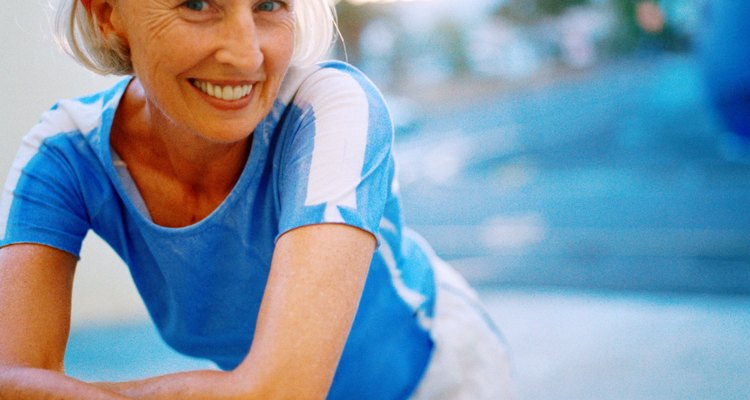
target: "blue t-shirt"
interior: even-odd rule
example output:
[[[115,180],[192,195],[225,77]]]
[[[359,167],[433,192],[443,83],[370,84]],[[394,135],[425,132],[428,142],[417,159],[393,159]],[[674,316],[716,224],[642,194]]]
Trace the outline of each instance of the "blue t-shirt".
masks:
[[[235,368],[249,351],[277,237],[287,231],[307,224],[344,223],[372,232],[378,241],[359,308],[330,391],[330,399],[406,399],[417,384],[428,363],[432,347],[429,331],[433,313],[435,288],[428,250],[403,227],[392,149],[392,126],[387,108],[375,86],[353,67],[339,62],[328,62],[311,68],[289,70],[272,112],[256,127],[252,137],[252,149],[238,182],[222,204],[202,221],[186,227],[170,228],[154,224],[133,182],[110,147],[110,129],[119,101],[131,79],[125,79],[107,91],[74,100],[59,101],[25,137],[8,179],[0,208],[0,246],[15,243],[40,243],[78,255],[83,238],[90,228],[107,241],[126,263],[149,312],[163,339],[180,353],[212,360],[223,369]]]

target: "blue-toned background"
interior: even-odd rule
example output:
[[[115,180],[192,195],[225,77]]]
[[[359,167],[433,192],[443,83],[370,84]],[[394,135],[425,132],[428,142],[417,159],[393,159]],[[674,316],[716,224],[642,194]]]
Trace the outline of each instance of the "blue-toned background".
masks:
[[[633,0],[463,0],[423,0],[410,2],[339,4],[347,58],[370,75],[388,97],[398,127],[396,148],[407,222],[477,286],[510,345],[515,362],[519,399],[748,399],[750,395],[750,348],[745,341],[750,328],[750,166],[740,121],[747,121],[747,36],[736,21],[747,21],[748,3],[729,0],[661,0],[661,15]],[[75,284],[73,327],[66,364],[69,373],[82,379],[103,380],[129,379],[209,365],[177,355],[164,346],[149,323],[124,266],[97,238],[86,240]],[[45,0],[7,4],[0,20],[2,61],[0,112],[6,131],[0,138],[0,167],[6,172],[21,136],[56,99],[90,92],[114,82],[86,72],[55,50],[45,15]],[[655,20],[659,29],[649,32],[642,27]]]

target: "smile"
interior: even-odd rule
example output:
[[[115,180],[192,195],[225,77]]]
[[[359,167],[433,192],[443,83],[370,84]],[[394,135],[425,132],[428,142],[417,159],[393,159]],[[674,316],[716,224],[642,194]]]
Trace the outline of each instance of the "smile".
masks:
[[[248,84],[232,86],[230,85],[223,86],[204,81],[193,79],[192,84],[204,93],[215,98],[230,101],[238,100],[250,94],[252,90],[253,86]]]

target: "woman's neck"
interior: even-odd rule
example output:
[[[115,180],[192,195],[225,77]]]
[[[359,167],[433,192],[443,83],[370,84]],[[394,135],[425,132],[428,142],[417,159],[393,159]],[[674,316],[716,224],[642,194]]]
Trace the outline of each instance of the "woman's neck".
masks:
[[[169,226],[184,226],[202,219],[218,207],[234,187],[244,169],[251,148],[251,138],[235,143],[221,143],[211,142],[197,134],[178,127],[146,99],[139,84],[134,80],[126,91],[116,114],[110,137],[110,143],[126,164],[155,222]]]

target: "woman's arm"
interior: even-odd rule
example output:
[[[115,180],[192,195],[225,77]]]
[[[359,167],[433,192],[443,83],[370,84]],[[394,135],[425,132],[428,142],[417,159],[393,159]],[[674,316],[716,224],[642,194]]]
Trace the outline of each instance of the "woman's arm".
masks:
[[[45,246],[32,244],[18,244],[0,248],[0,399],[117,399],[122,397],[116,394],[68,377],[63,374],[64,354],[69,332],[72,287],[76,260],[71,254]]]
[[[303,227],[289,232],[279,239],[275,253],[269,283],[264,296],[253,346],[248,357],[238,369],[238,374],[258,377],[258,381],[270,385],[265,388],[269,392],[296,398],[326,398],[357,310],[375,247],[375,238],[365,231],[346,225],[328,224]]]
[[[356,313],[375,246],[375,239],[371,234],[351,226],[336,224],[323,224],[301,227],[288,232],[279,239],[275,249],[269,278],[262,303],[252,346],[248,355],[239,367],[232,372],[200,371],[173,374],[136,382],[103,385],[132,397],[150,399],[325,399],[329,389]]]

